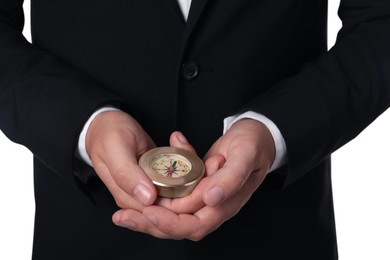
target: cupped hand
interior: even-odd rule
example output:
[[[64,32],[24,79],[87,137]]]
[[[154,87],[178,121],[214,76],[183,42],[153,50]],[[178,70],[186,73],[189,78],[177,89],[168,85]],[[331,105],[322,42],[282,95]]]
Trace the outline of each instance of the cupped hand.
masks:
[[[149,205],[153,204],[157,196],[156,190],[152,182],[145,174],[138,164],[138,159],[141,154],[150,149],[155,147],[154,143],[147,133],[143,129],[136,120],[126,113],[118,110],[119,111],[108,111],[100,113],[92,122],[88,129],[86,137],[86,149],[95,170],[98,176],[106,186],[113,196],[118,206],[121,208],[133,209],[141,211],[145,205]]]
[[[250,119],[245,119],[237,122],[222,136],[212,145],[205,157],[206,175],[191,194],[186,197],[172,200],[166,199],[159,200],[156,204],[144,208],[142,213],[132,210],[121,210],[114,214],[113,220],[115,224],[140,232],[146,233],[156,237],[170,239],[187,239],[195,241],[200,240],[215,230],[226,221],[235,216],[246,203],[261,184],[273,162],[275,155],[275,147],[272,136],[267,128],[260,122]],[[185,142],[181,143],[177,138],[174,145],[189,146]]]

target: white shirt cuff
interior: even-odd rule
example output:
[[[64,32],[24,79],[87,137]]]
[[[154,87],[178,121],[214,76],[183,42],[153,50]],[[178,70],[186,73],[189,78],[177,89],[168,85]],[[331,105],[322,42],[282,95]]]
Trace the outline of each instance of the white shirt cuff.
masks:
[[[118,110],[120,110],[116,108],[111,106],[105,106],[95,111],[89,118],[85,124],[80,134],[78,142],[78,148],[75,154],[75,156],[83,161],[92,167],[92,162],[86,150],[86,143],[85,145],[87,131],[94,118],[101,113],[107,111]]]
[[[274,162],[270,168],[267,172],[267,174],[272,171],[284,165],[287,161],[287,150],[286,146],[285,141],[280,131],[276,125],[269,119],[263,115],[252,111],[249,111],[242,114],[235,115],[224,119],[224,125],[223,134],[236,122],[242,119],[247,118],[257,120],[263,123],[269,130],[274,140],[276,152]]]

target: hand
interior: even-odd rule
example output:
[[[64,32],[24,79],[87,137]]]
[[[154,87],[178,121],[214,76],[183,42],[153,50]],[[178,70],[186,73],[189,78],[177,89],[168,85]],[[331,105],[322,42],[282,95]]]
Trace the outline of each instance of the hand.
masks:
[[[134,118],[121,111],[106,111],[98,115],[92,122],[88,129],[86,139],[86,150],[91,159],[94,168],[97,174],[113,196],[117,204],[121,208],[127,208],[131,209],[142,210],[145,205],[151,205],[157,197],[157,193],[153,184],[138,165],[138,159],[141,154],[150,149],[155,147],[155,144]]]
[[[264,179],[267,171],[271,166],[275,156],[275,148],[272,136],[267,128],[260,122],[250,119],[245,119],[236,123],[221,137],[216,141],[205,156],[206,176],[189,196],[183,198],[170,200],[166,199],[159,200],[157,205],[145,207],[142,213],[131,210],[117,211],[112,220],[118,225],[161,238],[200,240],[215,230],[226,221],[238,213],[250,198],[254,191],[260,186]]]

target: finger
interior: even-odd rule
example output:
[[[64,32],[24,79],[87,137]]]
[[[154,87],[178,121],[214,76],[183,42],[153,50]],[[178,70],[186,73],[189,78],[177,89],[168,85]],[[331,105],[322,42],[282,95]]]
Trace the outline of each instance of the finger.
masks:
[[[202,197],[206,187],[208,187],[207,182],[208,178],[206,177],[201,180],[193,191],[188,195],[184,197],[180,198],[171,199],[167,198],[159,198],[155,204],[159,206],[163,207],[178,214],[182,214],[186,213],[191,214],[197,212],[201,208],[205,206]]]
[[[239,190],[240,190],[247,180],[253,170],[252,166],[254,161],[249,157],[249,155],[241,151],[242,152],[233,152],[226,161],[222,168],[212,175],[209,182],[209,186],[203,195],[203,200],[207,206],[215,206],[217,205],[234,194]]]
[[[218,170],[222,168],[222,167],[226,161],[225,157],[219,154],[211,156],[209,156],[207,160],[205,162],[205,174],[206,176],[210,176],[217,172]]]
[[[139,211],[131,209],[121,209],[114,213],[112,217],[112,220],[115,225],[129,229],[133,231],[145,233],[153,236],[158,238],[167,239],[169,238],[174,239],[170,235],[166,234],[160,230],[144,215]]]
[[[176,131],[172,133],[170,137],[170,146],[184,149],[194,154],[197,154],[195,150],[191,144],[190,145],[188,141],[186,138],[181,132],[177,131]]]
[[[140,205],[138,201],[135,200],[128,194],[122,189],[120,188],[112,177],[111,174],[108,169],[103,162],[96,163],[98,164],[102,164],[97,166],[99,169],[99,176],[102,181],[107,188],[113,196],[117,205],[121,208],[134,208],[138,210],[142,210],[143,209],[142,205]]]
[[[137,162],[135,155],[131,153],[131,151],[122,145],[118,145],[113,149],[109,151],[116,151],[114,152],[107,152],[104,157],[100,159],[104,164],[107,168],[116,184],[125,192],[131,196],[143,205],[151,205],[155,200],[157,196],[157,193],[153,184],[150,179],[144,172]]]
[[[122,163],[124,164],[112,165],[110,170],[114,180],[126,193],[132,196],[139,202],[143,205],[151,205],[155,200],[157,196],[157,192],[154,186],[149,177],[146,176],[142,168],[139,167],[138,164],[126,163]]]
[[[202,229],[208,230],[213,226],[214,222],[209,219],[203,223],[197,214],[177,214],[164,208],[156,206],[152,206],[147,209],[143,211],[144,216],[148,219],[151,224],[165,236],[175,239],[189,239],[195,241],[200,240],[203,233]],[[202,216],[202,211],[206,211],[203,207],[198,213]],[[216,219],[216,214],[212,217]]]

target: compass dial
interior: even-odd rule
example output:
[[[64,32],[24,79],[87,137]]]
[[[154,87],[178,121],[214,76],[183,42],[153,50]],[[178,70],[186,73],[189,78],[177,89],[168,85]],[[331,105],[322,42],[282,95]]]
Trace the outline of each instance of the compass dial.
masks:
[[[154,183],[160,196],[174,198],[181,197],[189,195],[204,175],[205,168],[201,159],[194,154],[183,149],[171,147],[157,147],[146,152],[140,157],[139,164]]]
[[[157,173],[163,176],[171,178],[175,178],[186,175],[187,174],[191,171],[192,166],[189,160],[182,156],[175,154],[162,154],[157,156],[152,160],[151,165],[153,170]]]

